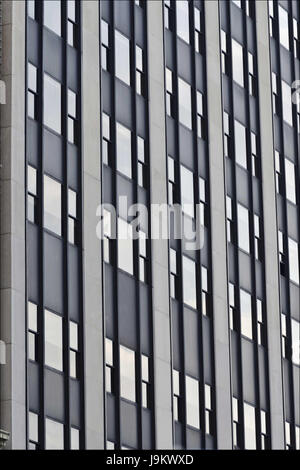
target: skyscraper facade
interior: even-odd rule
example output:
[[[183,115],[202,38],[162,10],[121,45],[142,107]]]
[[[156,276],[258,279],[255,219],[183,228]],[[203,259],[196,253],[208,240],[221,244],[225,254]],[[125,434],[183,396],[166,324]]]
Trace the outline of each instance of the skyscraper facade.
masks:
[[[295,0],[1,0],[1,5],[0,206],[0,428],[7,448],[22,449],[300,449],[300,293],[299,276],[300,202],[300,3]]]

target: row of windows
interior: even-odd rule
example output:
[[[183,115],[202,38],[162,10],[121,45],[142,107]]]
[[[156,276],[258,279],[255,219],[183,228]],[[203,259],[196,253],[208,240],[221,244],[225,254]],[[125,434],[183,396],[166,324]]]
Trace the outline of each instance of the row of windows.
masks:
[[[48,310],[45,310],[44,315],[44,361],[45,365],[59,371],[63,372],[63,318],[60,316]],[[39,361],[39,339],[40,333],[39,322],[40,322],[38,309],[37,305],[31,302],[28,302],[28,358],[33,361]],[[79,374],[78,365],[79,339],[78,336],[78,324],[72,321],[69,321],[69,362],[70,376],[77,379]]]
[[[120,397],[132,402],[137,402],[137,382],[136,378],[137,364],[137,356],[136,352],[120,344],[119,350]],[[116,366],[117,362],[114,353],[113,341],[107,338],[105,339],[106,369],[106,391],[115,395],[116,391],[115,381],[117,370]],[[151,408],[150,379],[150,358],[142,353],[141,358],[141,372],[142,390],[141,403],[144,408]]]
[[[60,236],[62,235],[62,184],[47,175],[43,175],[43,199],[44,203],[43,210],[43,214],[44,228]],[[38,183],[37,170],[32,166],[28,165],[28,191],[27,216],[29,221],[36,224],[39,224],[39,207],[38,202],[40,198],[38,190]],[[76,192],[69,188],[68,191],[68,241],[73,244],[77,244],[79,235],[78,232],[78,224],[77,220],[78,216],[77,201],[77,196]]]
[[[115,76],[130,87],[132,82],[131,71],[130,40],[116,29],[114,31],[114,42],[115,46],[114,57]],[[110,50],[111,44],[110,26],[103,18],[101,21],[102,40],[101,53],[101,65],[103,70],[111,71],[113,67],[113,57]],[[136,74],[135,78],[136,86],[136,91],[138,95],[146,96],[146,91],[144,69],[144,54],[143,49],[137,45],[135,47],[135,54]]]
[[[45,423],[45,450],[63,450],[65,446],[64,445],[64,424],[50,418],[46,416]],[[34,450],[39,449],[40,445],[39,440],[39,415],[31,411],[29,413],[29,450]],[[79,450],[80,446],[80,434],[79,430],[75,427],[71,427],[70,438],[70,450]]]
[[[44,72],[43,79],[43,124],[60,135],[62,131],[62,122],[61,118],[62,114],[62,84]],[[38,69],[32,64],[28,62],[28,94],[27,100],[28,116],[35,120],[39,120],[39,103],[38,98],[39,94],[38,79]],[[68,89],[67,102],[68,111],[67,112],[68,128],[67,132],[68,136],[68,140],[70,143],[77,144],[79,139],[78,126],[78,114],[77,95],[70,89]]]
[[[232,402],[233,432],[233,445],[234,449],[245,449],[250,450],[259,448],[263,450],[269,448],[270,443],[269,440],[267,413],[265,410],[260,410],[259,422],[258,420],[255,407],[246,402],[243,403],[243,409],[239,409],[239,402],[237,398],[233,397]],[[257,447],[257,438],[258,440],[257,431],[260,427],[260,441]],[[244,425],[242,429],[241,425],[242,419],[241,412],[243,413],[243,417]]]
[[[198,380],[187,375],[185,377],[185,407],[184,409],[183,396],[184,394],[182,384],[180,371],[173,369],[173,408],[174,420],[182,422],[184,418],[184,412],[185,410],[186,422],[187,425],[197,429],[205,428],[206,434],[214,434],[214,423],[213,402],[212,389],[211,385],[207,384],[204,385],[205,425],[201,425],[200,408],[200,384]]]
[[[289,13],[280,5],[278,5],[278,10],[275,11],[275,4],[273,0],[269,0],[269,13],[270,17],[269,21],[270,27],[270,33],[271,37],[277,37],[277,30],[276,25],[278,25],[279,39],[281,45],[286,49],[294,52],[294,56],[296,59],[300,59],[300,27],[299,23],[295,17],[291,19]],[[276,22],[276,18],[278,18],[278,22]]]
[[[62,11],[62,6],[66,3],[59,0],[45,0],[41,2],[37,0],[27,0],[28,16],[34,20],[39,20],[40,17],[43,17],[43,25],[46,27],[58,36],[62,35],[63,28],[62,19],[63,18]],[[68,44],[73,47],[77,47],[79,38],[77,12],[76,0],[67,0],[66,5],[67,7],[67,28],[66,32]],[[41,8],[43,5],[43,12]]]

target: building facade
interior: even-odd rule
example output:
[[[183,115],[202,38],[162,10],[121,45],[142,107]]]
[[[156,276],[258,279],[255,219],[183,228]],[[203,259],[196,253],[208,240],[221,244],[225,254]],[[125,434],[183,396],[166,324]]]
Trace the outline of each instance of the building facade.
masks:
[[[300,288],[299,284],[300,196],[300,3],[296,0],[17,0],[1,0],[1,82],[7,91],[0,107],[0,212],[0,338],[7,354],[0,368],[0,429],[9,433],[8,449],[300,449]],[[180,219],[189,234],[178,237],[176,209],[180,208]],[[201,233],[200,246],[191,246],[189,235]],[[153,236],[159,220],[168,236]]]

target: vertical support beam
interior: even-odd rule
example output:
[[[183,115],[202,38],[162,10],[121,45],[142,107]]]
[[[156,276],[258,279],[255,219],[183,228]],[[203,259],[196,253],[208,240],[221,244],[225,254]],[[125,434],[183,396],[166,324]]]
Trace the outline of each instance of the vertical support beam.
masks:
[[[210,184],[211,226],[212,264],[213,306],[215,367],[216,403],[217,445],[217,449],[232,449],[231,391],[230,368],[230,352],[228,312],[227,267],[226,251],[227,252],[226,230],[224,160],[223,155],[223,125],[222,86],[220,44],[219,6],[217,0],[205,0],[205,30],[206,40],[208,121],[209,158]]]
[[[1,119],[0,123],[1,131],[0,204],[1,217],[0,228],[0,302],[0,339],[6,343],[6,365],[0,365],[0,397],[1,401],[0,416],[0,428],[11,433],[7,448],[16,449],[26,449],[26,352],[25,289],[25,133],[25,0],[15,1],[6,0],[2,2],[3,22],[3,60],[1,68],[1,79],[6,83],[6,104],[0,104]]]
[[[278,271],[277,221],[276,202],[275,172],[273,134],[273,123],[271,70],[270,57],[269,24],[268,5],[267,1],[256,2],[258,70],[259,110],[261,126],[260,130],[261,138],[261,159],[263,202],[264,224],[266,294],[267,331],[268,349],[270,403],[271,429],[271,449],[284,449],[284,425],[283,388],[280,325],[280,289]]]
[[[171,382],[172,364],[171,355],[171,328],[169,296],[168,240],[152,240],[152,276],[154,351],[155,434],[156,438],[155,447],[159,449],[171,449],[173,445],[172,389]],[[165,117],[164,74],[164,38],[163,3],[156,0],[148,0],[147,7],[148,53],[149,85],[149,116],[150,152],[151,204],[167,204],[167,177]],[[152,224],[156,221],[152,220]]]
[[[83,252],[84,276],[84,346],[85,368],[85,413],[86,449],[104,449],[104,395],[103,372],[103,329],[101,255],[101,244],[96,235],[96,227],[97,223],[96,212],[97,207],[101,202],[100,132],[100,99],[99,50],[99,2],[94,0],[85,0],[82,4],[82,111],[83,159],[83,225],[84,229]]]

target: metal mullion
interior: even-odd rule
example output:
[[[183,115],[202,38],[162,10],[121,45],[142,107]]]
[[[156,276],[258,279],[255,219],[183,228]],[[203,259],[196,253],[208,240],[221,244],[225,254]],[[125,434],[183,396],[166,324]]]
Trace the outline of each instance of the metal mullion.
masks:
[[[206,433],[205,426],[205,399],[204,392],[205,384],[203,362],[203,354],[204,350],[203,345],[203,327],[202,304],[202,287],[201,264],[201,254],[199,249],[195,254],[196,256],[195,268],[196,276],[196,293],[198,317],[197,319],[198,327],[198,349],[199,355],[198,359],[199,363],[198,366],[200,379],[199,396],[200,434],[201,436],[202,448],[205,449],[205,437]],[[194,168],[193,172],[194,188],[194,201],[199,205],[199,170],[198,157],[199,159],[198,144],[197,117],[197,98],[196,75],[196,63],[195,40],[195,34],[194,13],[195,5],[191,1],[189,14],[190,20],[190,51],[192,58],[192,79],[191,90],[193,99],[192,102],[192,125],[194,153]],[[196,216],[195,224],[199,213],[194,208]],[[206,110],[206,105],[204,109]]]
[[[232,131],[232,145],[231,150],[232,168],[234,184],[233,196],[234,198],[234,207],[235,229],[235,245],[234,249],[236,273],[237,274],[235,288],[238,288],[238,299],[237,306],[239,314],[238,324],[239,322],[239,331],[237,333],[239,339],[238,344],[238,387],[239,391],[238,402],[239,424],[239,428],[245,429],[244,428],[243,396],[244,396],[243,390],[242,373],[242,341],[240,315],[241,312],[240,307],[240,303],[239,260],[238,233],[238,224],[237,201],[237,193],[236,188],[237,184],[236,167],[235,144],[234,107],[233,93],[234,87],[232,68],[232,46],[231,23],[231,12],[232,4],[228,4],[228,21],[230,42],[229,49],[231,60],[231,66],[230,70],[231,74],[229,78],[230,79],[231,99],[230,99]],[[244,431],[241,435],[243,447],[244,445]],[[234,149],[234,159],[232,159],[233,155],[233,147]],[[232,373],[232,360],[231,362],[231,375]],[[230,335],[230,344],[231,340],[232,333]]]
[[[120,340],[118,302],[118,224],[117,201],[117,186],[116,153],[117,149],[116,142],[116,86],[115,65],[116,60],[115,57],[115,10],[116,6],[115,2],[112,2],[111,7],[111,25],[112,35],[111,39],[113,55],[111,76],[112,82],[112,105],[111,128],[111,134],[113,137],[112,148],[113,146],[113,154],[115,157],[113,161],[112,176],[112,192],[114,195],[114,203],[116,211],[116,234],[114,254],[114,267],[113,265],[115,288],[115,301],[114,305],[115,329],[115,340],[113,346],[115,369],[115,391],[116,429],[120,432],[115,435],[116,445],[120,450],[122,445],[121,414],[120,378]]]
[[[65,449],[70,448],[70,375],[69,352],[69,303],[68,298],[69,294],[68,281],[68,197],[68,78],[67,65],[68,57],[67,34],[67,3],[61,3],[62,11],[61,10],[62,19],[62,34],[63,48],[65,59],[63,63],[62,103],[62,129],[63,149],[64,153],[63,164],[62,199],[62,232],[63,256],[64,286],[64,295],[63,302],[64,308],[63,317],[63,356],[64,396],[65,403],[64,430],[64,445]]]
[[[139,246],[139,239],[133,241],[134,249],[133,249],[135,269],[135,295],[136,309],[137,331],[137,350],[135,355],[136,369],[136,374],[137,404],[138,420],[140,432],[138,434],[138,448],[142,449],[143,428],[142,423],[142,379],[141,356],[141,324],[140,293],[140,285]],[[134,2],[132,2],[129,8],[131,8],[131,18],[132,26],[131,31],[132,35],[131,40],[132,43],[131,56],[132,61],[130,69],[135,71],[132,78],[131,103],[132,101],[133,119],[133,124],[132,135],[134,138],[134,145],[132,145],[132,167],[134,171],[132,173],[132,182],[134,186],[135,202],[138,203],[138,197],[139,193],[138,186],[138,164],[137,141],[137,104],[138,96],[136,92],[136,30],[135,26],[136,16],[136,6]],[[144,47],[143,50],[143,64],[145,61]]]
[[[176,252],[178,270],[181,274],[180,291],[180,299],[178,302],[180,303],[181,329],[180,341],[182,350],[181,373],[179,378],[180,382],[180,388],[182,392],[182,395],[184,406],[182,410],[183,423],[182,421],[184,441],[184,447],[187,448],[187,430],[186,407],[186,379],[185,356],[184,328],[185,324],[184,319],[183,291],[182,258],[183,254],[182,243],[179,243],[179,248]],[[172,76],[176,78],[176,83],[173,79],[173,102],[176,96],[176,107],[175,124],[177,132],[176,133],[176,144],[177,152],[176,159],[178,174],[177,194],[181,195],[180,161],[179,144],[179,131],[180,127],[179,118],[178,78],[178,49],[177,22],[177,16],[176,1],[173,4],[173,9],[174,28],[172,32],[173,36],[174,50],[174,70]]]

